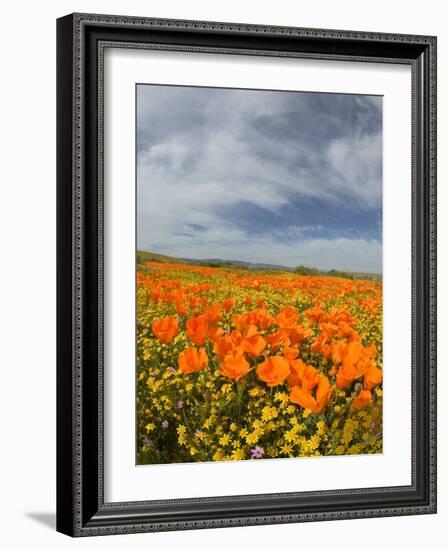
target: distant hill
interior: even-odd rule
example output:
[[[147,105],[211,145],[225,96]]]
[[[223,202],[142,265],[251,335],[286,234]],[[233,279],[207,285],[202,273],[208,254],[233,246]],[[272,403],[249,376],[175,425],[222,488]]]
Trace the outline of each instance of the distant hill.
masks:
[[[166,255],[145,251],[137,250],[136,254],[137,256],[137,263],[151,262],[172,263],[183,263],[180,259]]]
[[[293,271],[293,269],[286,266],[278,265],[274,264],[254,263],[236,260],[224,260],[217,258],[202,259],[178,258],[166,255],[145,251],[137,250],[137,263],[150,262],[173,263],[185,263],[197,265],[208,265],[206,266],[214,265],[218,267],[225,266],[232,266],[245,267],[249,269],[272,269],[288,271]]]
[[[237,260],[224,260],[216,258],[205,259],[201,260],[184,258],[180,260],[192,264],[198,264],[203,265],[220,267],[224,266],[234,266],[242,268],[258,270],[270,270],[293,271],[293,268],[281,265],[275,264],[259,263],[255,263]]]
[[[334,276],[353,279],[364,279],[378,281],[382,281],[382,275],[373,273],[349,272],[342,272],[334,270],[324,271],[313,268],[306,268],[303,266],[293,268],[277,264],[261,263],[255,263],[237,260],[225,260],[217,258],[202,259],[180,258],[170,256],[147,251],[137,250],[137,264],[149,262],[172,263],[184,263],[192,265],[201,265],[211,267],[237,267],[241,269],[256,270],[271,270],[310,275],[323,276]],[[301,272],[300,267],[307,271]]]

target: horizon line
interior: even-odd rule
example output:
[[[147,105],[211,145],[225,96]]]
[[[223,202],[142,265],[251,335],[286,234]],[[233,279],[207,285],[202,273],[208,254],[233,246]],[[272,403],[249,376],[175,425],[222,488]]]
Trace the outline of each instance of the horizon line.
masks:
[[[136,247],[136,253],[141,252],[163,256],[177,260],[201,262],[214,261],[220,262],[239,263],[250,265],[261,265],[270,266],[278,268],[283,268],[289,270],[293,270],[298,267],[304,267],[308,269],[316,269],[320,272],[328,272],[333,270],[339,272],[344,272],[356,274],[364,274],[369,275],[382,276],[384,272],[360,271],[348,269],[340,269],[333,267],[328,269],[324,269],[313,266],[298,263],[294,266],[288,266],[281,264],[271,263],[267,261],[252,261],[232,259],[227,259],[215,257],[201,258],[184,257],[172,256],[169,254],[142,249]]]

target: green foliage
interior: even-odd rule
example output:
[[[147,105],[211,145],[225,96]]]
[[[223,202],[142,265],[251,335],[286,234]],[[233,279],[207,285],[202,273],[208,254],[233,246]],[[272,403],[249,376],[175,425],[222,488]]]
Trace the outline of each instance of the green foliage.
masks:
[[[344,278],[352,280],[356,278],[369,278],[367,277],[355,277],[356,274],[351,272],[345,272],[332,269],[329,271],[321,271],[314,267],[308,267],[301,265],[294,268],[293,272],[299,275],[308,276],[322,276],[337,277]]]
[[[307,267],[305,266],[301,265],[294,268],[294,273],[301,275],[314,276],[320,275],[320,273],[318,269],[313,267]]]
[[[339,271],[333,269],[324,274],[332,277],[338,277],[350,279],[354,279],[354,277],[352,273],[345,272]]]

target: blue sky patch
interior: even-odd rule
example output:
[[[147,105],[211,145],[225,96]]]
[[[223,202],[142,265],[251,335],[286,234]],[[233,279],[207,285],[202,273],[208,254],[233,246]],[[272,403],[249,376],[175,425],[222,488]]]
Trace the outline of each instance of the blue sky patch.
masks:
[[[240,260],[291,266],[299,265],[379,273],[382,269],[382,98],[378,96],[149,85],[137,85],[137,248],[187,258]]]

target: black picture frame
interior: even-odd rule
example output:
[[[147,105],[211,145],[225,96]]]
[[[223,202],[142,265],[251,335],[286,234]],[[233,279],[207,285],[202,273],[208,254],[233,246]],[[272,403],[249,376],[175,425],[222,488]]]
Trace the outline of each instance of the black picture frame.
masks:
[[[70,536],[82,536],[183,529],[190,529],[432,513],[436,512],[436,37],[298,28],[86,14],[72,14],[57,20],[57,530]],[[412,485],[406,486],[280,494],[223,496],[157,502],[130,502],[104,503],[102,473],[103,333],[103,286],[102,88],[104,47],[111,43],[123,47],[138,48],[142,45],[181,50],[293,57],[387,63],[405,63],[412,67],[412,191],[412,332]]]

